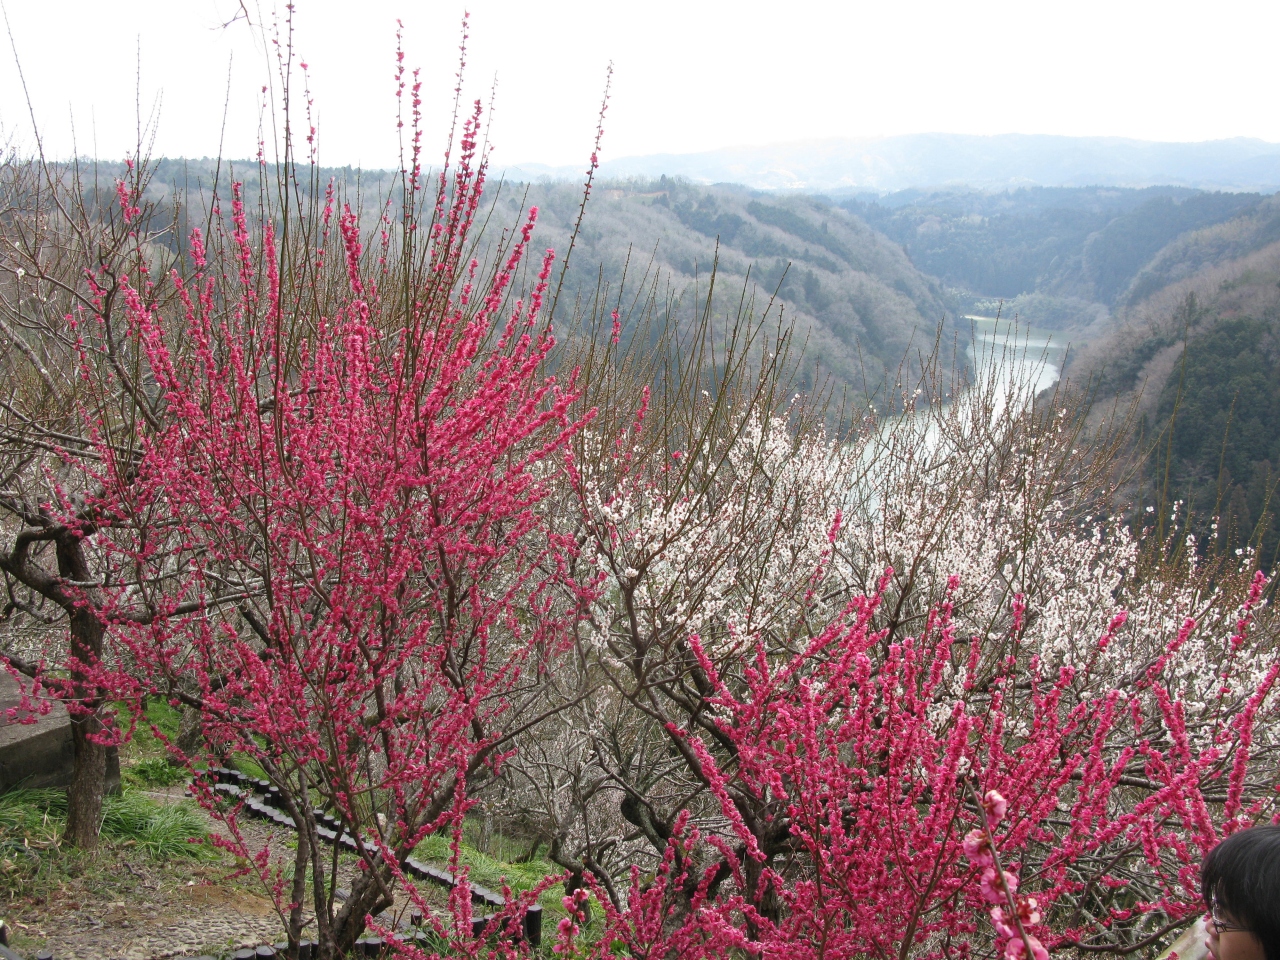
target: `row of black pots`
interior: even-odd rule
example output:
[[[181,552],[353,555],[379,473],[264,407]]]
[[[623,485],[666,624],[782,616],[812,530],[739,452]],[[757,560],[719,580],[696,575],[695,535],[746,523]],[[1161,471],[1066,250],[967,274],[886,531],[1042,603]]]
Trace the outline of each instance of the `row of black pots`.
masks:
[[[279,789],[266,780],[255,779],[235,769],[224,767],[213,767],[206,772],[214,781],[216,791],[234,797],[244,797],[244,805],[251,815],[274,822],[281,826],[295,828],[293,819],[278,808]],[[355,839],[342,829],[342,822],[318,807],[312,811],[318,835],[326,842],[335,843],[353,853],[358,847]],[[427,865],[413,857],[405,861],[405,872],[416,879],[431,882],[452,890],[459,881],[452,873]],[[469,884],[471,901],[496,912],[506,906],[505,897],[479,884]],[[523,924],[523,936],[535,947],[541,943],[542,909],[540,905],[534,904],[527,910]],[[487,918],[478,917],[473,922],[474,931],[479,934],[487,923]],[[262,794],[263,800],[258,800],[254,793]]]

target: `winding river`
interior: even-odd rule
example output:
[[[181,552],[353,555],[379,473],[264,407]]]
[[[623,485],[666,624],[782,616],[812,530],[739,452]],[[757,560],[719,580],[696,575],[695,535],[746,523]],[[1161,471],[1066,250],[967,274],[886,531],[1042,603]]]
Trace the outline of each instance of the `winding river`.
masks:
[[[962,318],[972,324],[972,339],[966,351],[975,382],[990,381],[1001,406],[1016,394],[1028,403],[1042,391],[1051,387],[1058,381],[1068,342],[1054,339],[1052,334],[1003,319],[976,315],[967,315]]]

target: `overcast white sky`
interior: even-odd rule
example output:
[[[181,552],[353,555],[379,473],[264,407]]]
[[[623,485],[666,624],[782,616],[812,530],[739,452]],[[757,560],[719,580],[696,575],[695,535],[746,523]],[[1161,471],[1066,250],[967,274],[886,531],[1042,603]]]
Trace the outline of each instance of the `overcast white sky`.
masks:
[[[1244,136],[1280,141],[1280,81],[1274,45],[1280,33],[1280,2],[1147,0],[857,0],[853,2],[660,0],[626,3],[574,0],[296,0],[296,48],[309,65],[321,132],[322,163],[395,165],[394,30],[397,16],[405,22],[406,63],[422,67],[429,148],[436,151],[451,101],[461,15],[471,9],[468,92],[484,97],[497,76],[497,110],[492,133],[499,162],[581,163],[588,157],[607,62],[615,62],[614,97],[606,123],[605,158],[815,138],[937,131],[984,134],[1012,132],[1191,140]],[[119,158],[135,144],[135,92],[140,74],[144,118],[159,99],[157,155],[211,156],[218,151],[229,64],[232,82],[223,154],[243,158],[256,152],[259,90],[268,73],[261,38],[242,21],[222,27],[238,11],[238,0],[2,0],[48,153],[71,154],[73,119],[78,153]],[[29,146],[31,130],[8,45],[0,56],[0,122],[7,137]],[[272,4],[245,0],[249,10],[270,20]]]

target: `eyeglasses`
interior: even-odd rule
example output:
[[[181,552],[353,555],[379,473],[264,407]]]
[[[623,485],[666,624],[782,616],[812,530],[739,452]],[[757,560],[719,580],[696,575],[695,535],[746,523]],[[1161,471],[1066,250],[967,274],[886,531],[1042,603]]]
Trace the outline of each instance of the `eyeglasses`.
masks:
[[[1210,918],[1214,926],[1219,933],[1234,931],[1244,931],[1246,928],[1238,924],[1233,923],[1223,918],[1223,911],[1215,896],[1212,902],[1210,913]]]

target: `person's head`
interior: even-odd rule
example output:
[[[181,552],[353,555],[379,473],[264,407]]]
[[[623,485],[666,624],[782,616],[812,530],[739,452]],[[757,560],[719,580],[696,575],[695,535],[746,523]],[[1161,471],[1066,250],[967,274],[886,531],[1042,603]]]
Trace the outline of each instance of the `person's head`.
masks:
[[[1280,960],[1280,826],[1259,826],[1236,833],[1221,842],[1206,856],[1201,869],[1201,888],[1206,907],[1212,918],[1207,924],[1210,950],[1218,960]]]

